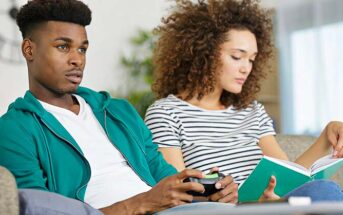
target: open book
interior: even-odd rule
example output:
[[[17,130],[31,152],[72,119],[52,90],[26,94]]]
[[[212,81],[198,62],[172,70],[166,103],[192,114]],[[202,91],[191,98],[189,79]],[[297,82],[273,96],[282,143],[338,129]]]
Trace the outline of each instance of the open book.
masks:
[[[239,202],[257,201],[266,188],[272,175],[276,176],[276,182],[275,193],[281,197],[282,197],[289,192],[307,182],[317,179],[328,179],[335,174],[338,169],[343,165],[343,158],[332,158],[332,155],[328,155],[319,159],[308,169],[307,169],[300,165],[292,162],[264,156],[250,175],[238,188],[238,194]]]

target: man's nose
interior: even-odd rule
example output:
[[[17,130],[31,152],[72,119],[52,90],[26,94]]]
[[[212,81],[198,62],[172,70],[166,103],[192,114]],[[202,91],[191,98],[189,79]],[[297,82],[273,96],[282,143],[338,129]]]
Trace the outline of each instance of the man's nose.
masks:
[[[70,53],[69,62],[69,64],[73,65],[77,67],[82,67],[84,64],[85,58],[84,54],[81,53],[77,51],[74,51]]]

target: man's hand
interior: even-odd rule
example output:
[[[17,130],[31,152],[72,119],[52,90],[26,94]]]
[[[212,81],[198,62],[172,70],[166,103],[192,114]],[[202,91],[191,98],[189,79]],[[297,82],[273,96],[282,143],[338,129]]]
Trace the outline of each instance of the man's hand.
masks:
[[[192,202],[193,196],[185,192],[191,190],[197,192],[204,192],[205,190],[202,184],[191,182],[183,182],[185,178],[192,177],[202,178],[204,177],[201,171],[196,170],[186,169],[179,173],[172,176],[167,177],[162,180],[157,184],[150,190],[144,193],[139,194],[126,200],[121,201],[100,210],[106,215],[119,214],[152,214],[160,211],[169,208],[187,203]]]
[[[267,187],[264,192],[259,199],[259,201],[273,200],[277,200],[281,198],[279,196],[275,194],[274,190],[276,186],[276,180],[275,176],[271,176],[269,183]]]
[[[326,127],[326,136],[329,142],[333,147],[333,157],[338,158],[339,158],[343,157],[343,123],[338,121],[332,121],[334,122],[330,122]]]
[[[157,212],[169,208],[187,203],[192,202],[193,196],[186,193],[186,191],[192,190],[198,192],[204,192],[204,188],[201,184],[193,182],[186,182],[188,183],[183,182],[185,178],[192,177],[203,178],[202,172],[197,170],[186,169],[178,174],[168,177],[162,180],[148,192],[144,193],[146,202],[146,207],[148,213]]]
[[[194,182],[183,182],[185,179],[190,177],[203,178],[204,176],[202,172],[198,170],[186,169],[179,173],[165,178],[157,184],[150,190],[123,201],[114,204],[100,210],[106,215],[119,214],[152,214],[169,208],[188,203],[193,202],[193,196],[185,192],[189,191],[193,191],[202,193],[206,190],[202,184]],[[217,189],[223,189],[208,197],[208,200],[215,201],[237,203],[237,186],[233,181],[231,176],[228,176],[219,181],[215,185]]]

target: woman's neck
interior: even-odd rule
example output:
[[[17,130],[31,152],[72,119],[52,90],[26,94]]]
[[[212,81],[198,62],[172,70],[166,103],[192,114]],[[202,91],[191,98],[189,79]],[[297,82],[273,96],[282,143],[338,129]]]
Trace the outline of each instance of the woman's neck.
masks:
[[[195,106],[208,110],[222,110],[227,108],[220,102],[221,93],[217,93],[213,92],[215,93],[211,93],[204,96],[199,100],[197,97],[197,94],[190,99],[185,101]],[[183,98],[187,97],[187,93],[185,92],[180,94],[179,95]]]

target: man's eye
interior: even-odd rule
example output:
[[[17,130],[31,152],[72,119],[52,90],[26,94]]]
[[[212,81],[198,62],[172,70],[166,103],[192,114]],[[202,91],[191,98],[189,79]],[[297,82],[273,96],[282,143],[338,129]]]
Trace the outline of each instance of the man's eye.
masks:
[[[81,53],[86,53],[87,49],[88,48],[80,48],[79,51]]]
[[[67,48],[67,45],[58,45],[57,48],[61,50],[67,50],[68,46]]]

